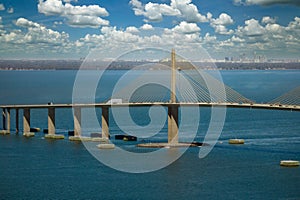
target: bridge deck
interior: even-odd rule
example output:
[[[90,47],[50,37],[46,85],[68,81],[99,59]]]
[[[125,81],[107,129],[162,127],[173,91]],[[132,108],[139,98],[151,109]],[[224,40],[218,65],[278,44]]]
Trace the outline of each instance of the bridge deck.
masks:
[[[163,106],[167,107],[172,105],[183,106],[188,106],[211,107],[219,107],[242,108],[265,109],[279,110],[283,110],[300,111],[300,106],[296,105],[269,104],[245,103],[216,103],[200,102],[198,103],[190,102],[172,103],[164,102],[145,102],[141,103],[117,103],[113,104],[103,103],[95,103],[73,104],[46,104],[24,105],[1,105],[0,108],[5,109],[22,109],[27,108],[31,109],[60,108],[66,108],[79,107],[83,108],[100,107],[132,107]]]

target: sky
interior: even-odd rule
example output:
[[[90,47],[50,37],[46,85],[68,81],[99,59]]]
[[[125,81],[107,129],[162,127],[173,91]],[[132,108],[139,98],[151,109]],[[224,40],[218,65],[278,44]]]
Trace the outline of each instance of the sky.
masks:
[[[93,51],[97,50],[102,59],[112,59],[132,50],[146,48],[157,48],[169,50],[173,49],[195,61],[208,58],[221,59],[228,57],[241,57],[252,58],[257,55],[271,59],[300,59],[300,0],[154,0],[150,1],[146,0],[0,0],[0,59],[81,59],[87,56]]]

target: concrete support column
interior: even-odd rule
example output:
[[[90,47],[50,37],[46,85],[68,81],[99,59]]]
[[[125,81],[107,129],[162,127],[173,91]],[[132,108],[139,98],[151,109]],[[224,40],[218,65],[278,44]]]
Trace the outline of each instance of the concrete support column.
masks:
[[[105,106],[103,106],[102,109],[102,138],[109,138],[109,107]]]
[[[24,108],[23,113],[24,111],[23,116],[23,132],[25,133],[29,133],[30,131],[30,109],[28,108]]]
[[[2,126],[3,130],[6,130],[6,110],[4,107],[2,110],[2,117],[3,123],[2,125],[3,127]]]
[[[178,142],[178,106],[176,105],[172,105],[168,106],[168,143],[173,144],[177,144]]]
[[[55,108],[53,107],[48,107],[48,134],[50,135],[54,135],[55,133]]]
[[[16,119],[15,117],[16,125],[16,133],[20,132],[19,131],[19,109],[14,110],[16,111],[16,116],[15,114]]]
[[[81,135],[81,107],[74,107],[74,136],[80,137]]]
[[[9,133],[10,132],[11,126],[10,110],[10,108],[7,108],[6,113],[6,129]]]

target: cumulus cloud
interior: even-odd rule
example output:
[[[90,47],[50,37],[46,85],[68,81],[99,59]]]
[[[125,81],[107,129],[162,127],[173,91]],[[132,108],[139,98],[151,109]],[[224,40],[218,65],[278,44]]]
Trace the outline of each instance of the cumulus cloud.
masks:
[[[229,25],[234,23],[234,22],[231,17],[230,15],[229,17],[229,15],[225,13],[221,13],[217,19],[212,19],[212,23],[216,25],[226,25],[224,26]]]
[[[208,33],[206,33],[203,39],[204,41],[204,43],[216,43],[217,41],[217,37],[216,36],[212,36]]]
[[[133,7],[133,9],[135,13],[135,15],[142,15],[146,17],[147,18],[146,21],[161,21],[163,18],[163,16],[175,16],[180,14],[179,11],[173,8],[169,5],[165,4],[161,4],[155,3],[150,2],[145,5],[144,5],[138,0],[131,0],[130,3]]]
[[[261,21],[263,24],[272,24],[276,23],[276,19],[272,18],[269,16],[264,16]]]
[[[296,17],[295,16],[294,21],[290,22],[288,25],[287,30],[295,30],[300,31],[300,17]]]
[[[24,18],[18,18],[15,24],[20,27],[26,28],[27,29],[27,33],[18,32],[20,33],[17,35],[21,36],[19,37],[18,38],[16,33],[11,33],[7,36],[7,40],[8,42],[12,41],[20,43],[34,43],[36,44],[41,43],[46,44],[44,43],[50,44],[54,44],[61,45],[67,42],[68,42],[69,35],[67,33],[63,32],[62,33],[49,29],[44,26],[32,21],[28,20]],[[14,41],[17,37],[19,41]]]
[[[143,30],[153,30],[154,29],[152,25],[148,24],[145,24],[141,26],[140,29]]]
[[[228,35],[233,33],[235,31],[231,30],[228,30],[226,26],[230,25],[234,23],[233,19],[229,15],[225,13],[221,13],[218,18],[214,19],[211,19],[211,21],[210,25],[214,28],[216,33],[224,35]]]
[[[196,6],[190,2],[193,2],[190,0],[171,0],[171,6],[176,9],[180,11],[180,17],[184,18],[187,22],[206,22],[208,21],[206,16],[199,13],[197,6]]]
[[[94,49],[100,46],[100,51],[107,52],[102,56],[107,56],[108,54],[112,57],[116,57],[124,52],[139,48],[155,47],[167,49],[175,48],[179,51],[186,52],[190,53],[199,50],[199,45],[201,40],[199,32],[200,32],[200,28],[194,23],[183,22],[171,28],[164,28],[166,29],[156,28],[151,26],[151,31],[146,35],[144,31],[136,32],[131,32],[132,30],[136,30],[136,27],[128,27],[124,30],[117,29],[116,27],[102,27],[100,33],[92,35],[88,34],[84,37],[80,39],[75,42],[79,48],[84,48],[84,46],[89,46],[90,49]],[[142,30],[142,27],[148,27],[145,25],[137,29]]]
[[[184,21],[182,22],[178,25],[173,28],[174,31],[181,33],[187,34],[191,34],[200,32],[200,28],[198,27],[196,23],[188,23]]]
[[[3,25],[2,25],[2,17],[0,16],[0,29],[3,28]],[[1,32],[0,32],[0,35],[1,35]],[[1,31],[1,30],[0,31]]]
[[[233,0],[234,4],[237,5],[260,5],[267,6],[277,4],[290,4],[300,6],[300,1],[298,0]]]
[[[15,24],[18,26],[24,27],[27,28],[36,28],[41,27],[41,25],[37,23],[30,21],[24,18],[21,18],[17,19],[17,20]]]
[[[238,27],[238,32],[243,34],[242,35],[250,36],[248,37],[260,36],[264,34],[264,28],[260,25],[258,20],[254,19],[249,19],[251,20],[246,20],[245,22],[245,26],[243,27]]]
[[[69,3],[65,3],[65,4],[60,0],[39,0],[38,7],[38,11],[46,15],[56,15],[60,16],[65,17],[68,19],[68,23],[70,26],[81,27],[88,27],[97,28],[101,26],[105,26],[109,25],[109,21],[107,20],[102,19],[102,17],[105,17],[109,15],[105,8],[103,8],[98,5],[93,5],[85,6],[87,5],[79,6],[74,6]]]
[[[0,11],[1,11],[5,10],[5,6],[2,4],[0,4]]]
[[[139,33],[139,29],[133,26],[128,26],[130,27],[127,27],[125,31],[129,33]]]
[[[207,16],[200,14],[197,7],[193,4],[192,5],[191,0],[171,0],[171,1],[170,5],[166,4],[162,3],[164,4],[154,3],[150,2],[144,5],[138,0],[130,0],[130,5],[132,5],[135,15],[142,16],[146,17],[145,21],[147,22],[151,22],[160,21],[163,19],[163,16],[174,16],[183,18],[185,21],[190,22],[206,22],[208,21],[208,17],[212,17],[210,13],[207,14]]]

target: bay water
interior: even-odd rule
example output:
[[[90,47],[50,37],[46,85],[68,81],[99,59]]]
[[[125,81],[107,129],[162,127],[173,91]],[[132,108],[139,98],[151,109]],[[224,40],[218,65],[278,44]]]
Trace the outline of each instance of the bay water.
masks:
[[[280,160],[292,159],[300,161],[300,113],[288,111],[245,109],[231,108],[227,110],[225,125],[218,141],[210,154],[202,159],[198,159],[199,148],[189,148],[179,159],[163,169],[148,173],[134,174],[117,171],[101,163],[90,154],[82,143],[70,142],[67,138],[63,140],[45,140],[41,131],[32,138],[24,138],[21,133],[15,135],[14,111],[11,111],[12,119],[12,134],[0,137],[0,199],[187,199],[300,199],[300,168],[284,168],[279,165]],[[0,71],[0,104],[44,104],[49,102],[58,103],[71,103],[74,82],[77,71]],[[221,71],[224,83],[248,98],[260,103],[269,101],[299,86],[300,82],[300,71]],[[109,70],[102,80],[105,87],[98,90],[96,96],[96,101],[105,101],[110,95],[115,83],[126,71]],[[56,109],[56,132],[67,136],[67,131],[73,129],[72,109]],[[42,109],[31,110],[31,127],[47,128],[47,109]],[[206,132],[210,117],[208,108],[201,108],[201,118],[196,139],[202,141]],[[137,149],[135,145],[141,141],[139,138],[137,142],[116,142],[120,147],[126,149]],[[245,145],[228,145],[228,138],[245,138]],[[167,140],[167,130],[165,126],[157,138],[153,137],[153,142]],[[112,118],[110,129],[112,136],[120,132],[120,130]],[[133,113],[138,115],[139,124],[149,122],[148,115]],[[85,71],[86,78],[97,75],[97,71]],[[20,110],[20,125],[22,115]],[[2,119],[0,124],[2,128]]]

